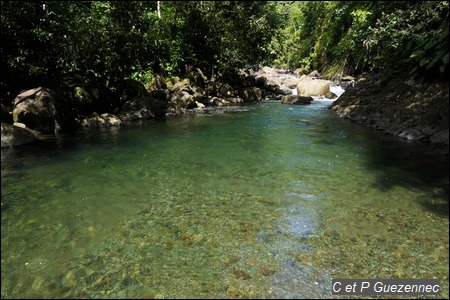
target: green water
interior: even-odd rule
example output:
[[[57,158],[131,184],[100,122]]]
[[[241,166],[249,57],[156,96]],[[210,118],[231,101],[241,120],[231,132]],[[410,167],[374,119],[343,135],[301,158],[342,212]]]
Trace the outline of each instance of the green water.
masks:
[[[34,144],[2,150],[1,298],[327,298],[331,298],[331,278],[441,278],[441,297],[448,297],[449,253],[448,178],[448,156],[436,154],[432,147],[402,140],[338,118],[326,107],[331,103],[316,101],[311,106],[294,106],[271,102],[224,108],[163,120],[129,124],[119,129],[60,136],[54,143]]]

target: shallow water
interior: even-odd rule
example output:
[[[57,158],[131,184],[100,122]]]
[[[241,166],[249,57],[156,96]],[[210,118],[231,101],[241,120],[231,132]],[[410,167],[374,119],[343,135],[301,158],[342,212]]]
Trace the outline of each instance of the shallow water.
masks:
[[[314,101],[310,106],[298,106],[269,102],[219,108],[160,121],[152,120],[127,124],[119,129],[90,132],[81,131],[72,136],[61,136],[53,143],[23,145],[12,149],[2,149],[1,294],[3,298],[311,298],[331,298],[331,278],[441,278],[441,297],[448,297],[449,254],[448,179],[448,156],[436,154],[432,147],[416,142],[405,141],[339,118],[328,108],[330,101]]]

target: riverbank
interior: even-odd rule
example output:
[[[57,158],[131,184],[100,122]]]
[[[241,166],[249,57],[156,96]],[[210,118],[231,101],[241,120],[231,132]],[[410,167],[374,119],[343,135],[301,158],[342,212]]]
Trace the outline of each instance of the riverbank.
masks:
[[[393,75],[373,74],[359,81],[354,86],[349,88],[330,106],[339,116],[408,140],[419,140],[440,147],[449,147],[449,86],[448,81],[436,81],[428,82],[419,76],[399,77]]]
[[[287,97],[296,98],[297,86],[304,76],[312,82],[323,81],[317,70],[308,75],[293,74],[285,70],[264,67],[257,71],[247,70],[228,83],[211,81],[206,82],[200,71],[175,84],[168,80],[157,77],[159,84],[154,84],[148,89],[141,83],[128,80],[121,88],[119,100],[113,101],[118,106],[114,108],[103,108],[106,99],[92,99],[87,96],[88,102],[103,103],[100,111],[91,109],[83,113],[84,117],[79,114],[80,109],[76,109],[76,119],[82,118],[78,125],[91,127],[118,126],[124,121],[182,114],[191,110],[197,111],[209,106],[233,105],[244,102],[249,102],[267,99],[282,99]],[[353,82],[334,82],[323,77],[331,86],[343,89],[337,93],[330,94],[337,97],[330,107],[338,116],[408,140],[422,141],[444,149],[448,156],[449,134],[448,100],[449,90],[448,81],[427,81],[419,76],[400,77],[387,73],[370,74]],[[14,141],[9,141],[7,124],[2,124],[2,145],[16,145],[35,140],[27,135],[16,137]],[[59,122],[74,123],[75,114],[58,107],[58,113],[54,118]],[[2,105],[2,123],[11,119],[11,113],[4,112]],[[73,105],[66,107],[80,106],[79,99],[75,97],[68,97]],[[26,126],[38,130],[32,123]],[[23,129],[11,126],[16,132]],[[99,113],[114,113],[115,115]],[[345,91],[340,84],[344,85]]]

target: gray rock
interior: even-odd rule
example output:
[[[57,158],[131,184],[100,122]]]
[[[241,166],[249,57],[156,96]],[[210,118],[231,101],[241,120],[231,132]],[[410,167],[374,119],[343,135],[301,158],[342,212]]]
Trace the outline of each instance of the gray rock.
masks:
[[[299,105],[306,104],[310,104],[313,100],[313,98],[309,96],[290,95],[285,95],[287,96],[283,96],[281,102],[283,104],[295,104]]]
[[[95,113],[92,116],[85,118],[80,121],[80,125],[84,127],[93,128],[102,128],[107,127],[120,126],[122,123],[121,119],[114,115],[106,113],[99,115]]]
[[[448,128],[437,132],[434,134],[429,138],[432,143],[439,144],[449,145],[449,130]]]
[[[22,92],[14,99],[14,104],[12,113],[13,117],[13,121],[25,124],[29,129],[36,130],[42,133],[55,133],[55,120],[56,114],[55,101],[52,93],[48,88],[38,87],[33,89]]]
[[[16,126],[6,123],[1,123],[1,147],[10,147],[17,146],[29,143],[38,140],[38,138],[32,131]]]
[[[416,129],[412,128],[410,128],[403,131],[398,135],[409,140],[419,140],[425,137],[421,132]]]

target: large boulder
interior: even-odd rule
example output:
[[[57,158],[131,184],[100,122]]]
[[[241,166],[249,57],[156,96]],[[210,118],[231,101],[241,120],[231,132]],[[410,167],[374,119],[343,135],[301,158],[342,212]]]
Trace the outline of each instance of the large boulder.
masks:
[[[114,108],[118,106],[118,98],[115,93],[116,87],[108,88],[101,83],[92,80],[88,80],[74,76],[63,79],[62,83],[57,86],[55,92],[55,99],[57,99],[55,105],[57,112],[56,120],[58,124],[57,131],[69,132],[77,129],[79,125],[77,121],[78,115],[86,116],[90,115],[94,112],[100,111],[105,112],[112,112]]]
[[[167,111],[167,101],[164,99],[158,99],[154,98],[150,95],[139,95],[129,100],[123,105],[119,114],[120,119],[124,121],[153,118],[160,117],[165,115]]]
[[[330,82],[325,80],[317,79],[313,79],[307,76],[303,76],[301,81],[297,84],[297,94],[303,96],[323,96],[330,92]]]
[[[263,97],[266,98],[273,98],[279,95],[287,95],[292,94],[291,90],[288,85],[283,84],[280,74],[280,72],[285,72],[269,67],[264,67],[261,69],[254,73],[254,86],[260,88],[265,91]],[[246,78],[245,81],[249,81]]]
[[[1,147],[10,147],[17,146],[29,143],[38,140],[38,137],[31,131],[21,127],[1,122]]]
[[[71,90],[70,95],[71,101],[76,108],[77,113],[83,115],[87,115],[91,114],[96,111],[111,111],[117,104],[114,96],[113,98],[110,90],[103,85],[93,81],[89,81],[83,82],[68,83]]]
[[[14,99],[13,106],[13,121],[25,124],[28,128],[44,133],[55,133],[55,121],[56,113],[55,102],[53,94],[51,90],[43,87],[38,87],[33,89],[22,92]]]
[[[243,99],[244,103],[245,102],[259,101],[263,99],[263,94],[261,89],[257,87],[246,87],[238,91],[239,97]]]
[[[182,114],[186,109],[190,109],[199,107],[198,103],[205,105],[214,104],[211,100],[211,96],[217,94],[219,87],[214,83],[210,83],[206,85],[202,83],[198,85],[192,84],[190,79],[186,78],[175,83],[169,88],[168,95],[168,109],[169,113],[174,114]]]
[[[136,80],[132,79],[124,79],[117,83],[116,91],[118,102],[117,107],[115,113],[122,108],[123,105],[134,98],[138,97],[147,97],[149,94],[149,92],[144,85],[140,82]]]

